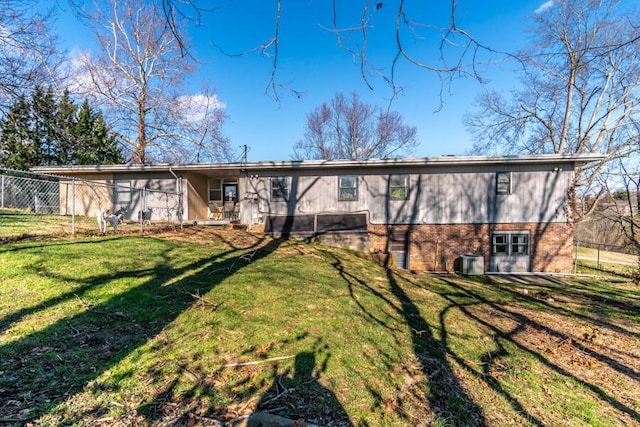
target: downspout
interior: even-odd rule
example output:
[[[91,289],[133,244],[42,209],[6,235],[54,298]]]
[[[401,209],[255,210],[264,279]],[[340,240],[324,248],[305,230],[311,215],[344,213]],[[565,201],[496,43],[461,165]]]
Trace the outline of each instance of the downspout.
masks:
[[[176,187],[178,198],[178,219],[181,230],[183,225],[183,205],[182,182],[182,178],[177,176],[174,172],[170,166],[168,169],[171,174],[176,180]]]

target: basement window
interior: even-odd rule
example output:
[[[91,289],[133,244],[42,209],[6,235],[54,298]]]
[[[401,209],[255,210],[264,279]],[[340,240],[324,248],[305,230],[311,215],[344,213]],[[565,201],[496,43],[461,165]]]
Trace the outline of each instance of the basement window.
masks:
[[[515,255],[529,255],[529,234],[525,232],[497,232],[492,234],[492,254]]]
[[[508,234],[497,234],[497,233],[493,235],[493,248],[492,250],[493,254],[508,254],[509,252],[508,238]]]
[[[511,234],[511,250],[513,255],[528,255],[529,249],[529,236],[526,234]]]

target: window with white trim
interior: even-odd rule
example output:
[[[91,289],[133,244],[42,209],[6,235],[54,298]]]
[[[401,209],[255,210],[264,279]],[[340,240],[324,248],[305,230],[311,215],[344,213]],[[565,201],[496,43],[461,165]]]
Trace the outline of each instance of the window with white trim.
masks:
[[[271,181],[271,201],[288,201],[290,193],[290,177],[272,177],[270,181]]]
[[[508,235],[506,234],[501,234],[495,233],[493,236],[493,241],[492,254],[509,254]]]
[[[511,172],[496,172],[496,194],[512,194],[512,179]]]
[[[511,253],[517,255],[528,255],[529,251],[529,234],[511,234]]]
[[[405,200],[409,198],[409,175],[391,175],[389,178],[389,195],[392,200]]]
[[[209,202],[222,202],[222,179],[218,178],[209,178]]]
[[[338,201],[356,201],[358,198],[358,176],[338,176]]]
[[[237,191],[238,179],[233,177],[229,178],[209,178],[209,202],[237,201]],[[229,198],[229,191],[233,192],[231,198]]]
[[[495,232],[492,236],[492,254],[513,255],[529,255],[529,235],[527,232],[518,232]]]

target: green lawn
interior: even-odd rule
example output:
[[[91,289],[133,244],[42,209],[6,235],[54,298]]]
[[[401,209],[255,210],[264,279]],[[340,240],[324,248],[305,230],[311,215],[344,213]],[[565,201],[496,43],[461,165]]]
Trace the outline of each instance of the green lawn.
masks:
[[[0,241],[7,240],[17,240],[30,237],[59,237],[72,235],[74,231],[78,235],[91,235],[100,234],[96,217],[76,215],[74,219],[69,215],[37,213],[28,210],[16,209],[0,209]],[[140,231],[140,223],[128,221],[118,226],[118,233],[134,233]],[[106,234],[115,234],[111,225],[108,225]],[[153,223],[158,228],[167,224]],[[144,227],[149,230],[149,225]]]
[[[599,258],[601,262],[620,263],[628,263],[632,264],[637,265],[638,261],[638,255],[627,254],[603,250],[599,250],[594,248],[579,247],[578,254],[578,258],[585,258],[597,260]]]
[[[242,232],[192,227],[177,235],[88,237],[73,240],[25,241],[0,244],[0,423],[20,425],[215,425],[242,420],[254,412],[266,412],[322,425],[393,426],[435,425],[629,425],[640,422],[640,289],[625,281],[553,278],[533,284],[506,283],[499,277],[432,276],[387,271],[359,253],[291,241],[283,242]]]
[[[579,247],[577,255],[578,256],[577,273],[583,273],[602,272],[623,275],[630,277],[638,268],[638,255],[625,254],[591,248]]]
[[[25,235],[33,236],[38,235],[47,235],[70,234],[72,231],[71,217],[49,214],[36,213],[25,210],[15,209],[0,209],[0,237],[6,238],[13,237],[19,237]]]

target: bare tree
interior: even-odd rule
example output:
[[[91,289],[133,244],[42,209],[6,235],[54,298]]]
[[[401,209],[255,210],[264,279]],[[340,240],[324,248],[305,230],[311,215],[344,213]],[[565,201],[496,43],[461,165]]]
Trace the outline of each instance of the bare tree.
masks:
[[[338,92],[329,104],[324,103],[307,115],[306,131],[303,139],[294,144],[294,159],[323,159],[327,160],[338,159],[365,160],[363,159],[396,157],[401,154],[409,152],[417,145],[416,128],[404,124],[399,113],[385,110],[365,103],[354,93],[348,98]]]
[[[186,77],[197,68],[192,56],[182,54],[187,41],[172,11],[165,11],[157,5],[143,0],[106,0],[94,3],[93,11],[82,11],[93,23],[101,51],[97,56],[85,55],[82,63],[89,76],[89,88],[106,110],[105,115],[132,163],[144,163],[150,161],[175,161],[228,160],[232,155],[228,140],[222,136],[221,126],[225,118],[224,107],[212,91],[205,88],[201,93],[189,95],[179,92],[184,86]],[[174,26],[167,25],[167,12]]]
[[[609,230],[605,239],[600,239],[607,243],[612,236],[621,235],[624,244],[632,247],[639,251],[640,247],[640,174],[637,159],[635,163],[619,161],[615,172],[609,174],[608,179],[602,179],[604,191],[600,198],[606,200],[594,216],[614,224],[613,230]]]
[[[601,200],[598,208],[587,217],[588,226],[579,228],[590,229],[595,228],[590,222],[607,225],[606,234],[595,242],[608,244],[618,236],[619,241],[615,242],[616,246],[623,246],[625,252],[640,255],[640,165],[637,158],[632,160],[628,159],[618,161],[618,166],[608,173],[609,176],[600,178],[604,189],[599,196]],[[631,277],[636,284],[640,284],[640,256],[639,263],[631,273]]]
[[[59,74],[57,69],[62,61],[62,56],[57,47],[56,39],[49,29],[49,23],[52,17],[52,13],[39,13],[31,0],[0,0],[0,110],[4,110],[7,106],[13,104],[19,97],[32,91],[34,87],[41,85],[51,85]]]
[[[486,93],[479,98],[479,112],[467,116],[466,125],[475,137],[474,152],[579,154],[588,153],[600,153],[607,157],[597,165],[578,169],[575,179],[576,186],[594,186],[597,178],[607,165],[638,150],[640,109],[640,28],[637,24],[640,20],[636,10],[622,10],[619,1],[561,0],[534,15],[533,42],[529,49],[519,55],[522,59],[522,88],[505,96],[494,92]]]

